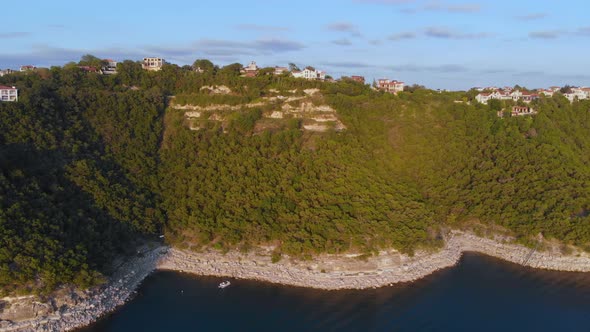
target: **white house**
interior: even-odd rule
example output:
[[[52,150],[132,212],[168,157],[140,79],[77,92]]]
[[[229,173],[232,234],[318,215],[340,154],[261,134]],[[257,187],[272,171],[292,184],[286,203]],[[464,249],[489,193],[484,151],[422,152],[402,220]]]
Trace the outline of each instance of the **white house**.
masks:
[[[539,95],[534,93],[524,92],[517,90],[510,91],[506,90],[497,90],[490,92],[485,92],[478,94],[475,98],[479,103],[487,104],[489,100],[493,99],[502,100],[508,100],[517,101],[521,100],[527,103],[539,98]]]
[[[7,69],[3,70],[0,70],[0,77],[2,77],[2,76],[14,73],[15,71],[11,69]]]
[[[142,68],[145,70],[153,71],[157,71],[161,70],[163,66],[166,62],[163,58],[153,57],[147,57],[143,59]]]
[[[487,104],[489,100],[494,99],[502,100],[505,96],[498,91],[494,91],[492,92],[483,92],[477,95],[475,98],[477,101],[483,104]]]
[[[117,72],[117,62],[111,59],[105,59],[104,62],[106,62],[106,65],[101,68],[101,70],[104,75],[109,75],[118,73]]]
[[[406,83],[395,80],[383,79],[379,79],[377,84],[377,88],[380,90],[390,93],[396,94],[403,91]]]
[[[564,96],[571,102],[575,101],[577,98],[577,100],[581,100],[588,99],[589,98],[587,90],[587,88],[571,88],[571,90],[569,93],[565,93]]]
[[[307,67],[302,71],[295,71],[292,73],[293,77],[298,78],[303,78],[309,80],[325,80],[326,73],[322,71],[316,70],[315,68],[311,67]]]
[[[554,94],[556,92],[550,89],[538,89],[537,92],[540,95],[544,95],[548,97],[552,97]]]
[[[249,65],[245,67],[241,70],[241,74],[246,77],[255,77],[257,74],[259,70],[259,68],[254,60]]]
[[[20,71],[22,72],[26,72],[33,71],[37,68],[36,67],[32,65],[24,65],[20,67]]]
[[[5,102],[13,102],[18,101],[18,91],[16,87],[12,86],[12,87],[0,85],[0,101]]]

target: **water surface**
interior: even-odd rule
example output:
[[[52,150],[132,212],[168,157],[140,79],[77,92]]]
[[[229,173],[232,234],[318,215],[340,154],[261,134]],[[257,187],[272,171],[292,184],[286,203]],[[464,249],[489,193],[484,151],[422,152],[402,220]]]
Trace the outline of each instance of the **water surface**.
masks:
[[[223,290],[217,289],[217,284],[225,279],[210,277],[199,277],[173,272],[157,272],[146,279],[135,298],[119,310],[87,328],[82,332],[149,331],[541,331],[590,331],[590,274],[542,271],[523,267],[481,255],[467,254],[456,267],[443,270],[417,282],[363,291],[325,291],[277,285],[253,281],[230,279],[233,285]]]

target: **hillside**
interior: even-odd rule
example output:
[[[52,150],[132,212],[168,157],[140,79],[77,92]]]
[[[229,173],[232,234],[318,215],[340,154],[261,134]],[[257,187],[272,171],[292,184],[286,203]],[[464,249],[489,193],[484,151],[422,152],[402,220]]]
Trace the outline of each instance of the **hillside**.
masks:
[[[134,242],[163,235],[169,244],[198,251],[206,247],[247,250],[256,245],[273,246],[277,260],[284,253],[307,259],[317,253],[370,252],[391,247],[410,254],[419,247],[440,247],[440,228],[494,229],[514,235],[524,243],[532,243],[539,235],[590,250],[590,102],[568,102],[562,95],[535,101],[536,116],[498,118],[496,108],[471,102],[472,93],[438,93],[424,88],[389,96],[352,81],[325,83],[268,75],[245,79],[226,67],[202,74],[168,64],[161,72],[144,72],[138,64],[125,60],[116,76],[103,76],[70,67],[0,77],[0,83],[19,86],[19,103],[0,103],[0,289],[2,293],[48,291],[63,283],[86,287],[98,282],[111,270],[114,260],[134,249]]]

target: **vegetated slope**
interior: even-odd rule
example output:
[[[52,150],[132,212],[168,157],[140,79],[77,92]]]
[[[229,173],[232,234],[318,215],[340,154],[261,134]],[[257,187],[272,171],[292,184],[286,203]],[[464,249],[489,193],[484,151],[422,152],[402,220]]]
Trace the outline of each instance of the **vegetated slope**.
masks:
[[[398,99],[380,101],[361,97],[336,97],[334,102],[341,104],[342,113],[355,112],[351,116],[359,123],[369,123],[357,117],[379,119],[384,125],[373,124],[373,130],[359,129],[359,139],[371,143],[374,150],[390,150],[388,159],[398,175],[410,179],[419,187],[424,198],[440,223],[459,226],[468,221],[487,224],[497,224],[511,231],[525,243],[541,233],[548,238],[555,238],[571,244],[586,246],[590,243],[590,221],[588,214],[590,203],[590,165],[588,161],[590,142],[590,103],[586,101],[571,104],[561,96],[538,101],[534,106],[539,112],[537,116],[498,118],[495,109],[482,105],[477,106],[454,102],[459,96],[420,91],[413,94],[404,94]]]
[[[436,240],[426,232],[433,223],[418,191],[398,178],[392,176],[354,134],[342,129],[335,129],[319,132],[306,130],[302,124],[314,116],[297,113],[274,119],[263,118],[263,113],[269,114],[274,110],[261,111],[269,105],[260,105],[261,109],[244,109],[225,113],[226,121],[215,120],[195,131],[191,123],[187,124],[183,111],[172,109],[167,112],[165,142],[161,154],[162,195],[165,199],[165,209],[168,213],[168,240],[182,246],[192,246],[196,249],[212,244],[221,249],[239,245],[245,248],[254,244],[269,243],[278,245],[278,252],[301,255],[323,252],[341,252],[352,249],[366,251],[389,247],[411,252],[416,246],[433,244]],[[261,122],[266,123],[265,130],[256,125]],[[283,106],[274,105],[276,112]]]
[[[118,92],[111,90],[106,82],[92,80],[75,70],[70,71],[55,69],[49,79],[30,74],[18,82],[21,96],[18,103],[0,103],[0,264],[0,293],[39,291],[50,291],[59,284],[70,283],[85,287],[100,281],[102,273],[108,272],[115,256],[133,249],[133,243],[138,234],[149,234],[159,231],[164,220],[156,205],[157,197],[153,189],[156,182],[155,157],[159,144],[163,98],[146,92],[125,91]]]
[[[419,88],[396,96],[373,91],[367,86],[346,80],[336,83],[313,82],[263,74],[254,78],[241,78],[235,65],[200,73],[168,64],[161,72],[144,72],[139,64],[127,60],[118,67],[119,74],[109,77],[83,72],[75,66],[1,77],[0,82],[19,86],[19,103],[0,103],[0,288],[2,292],[50,290],[65,282],[85,286],[98,282],[118,255],[134,247],[133,240],[165,231],[167,241],[174,245],[196,249],[208,246],[225,249],[263,244],[275,245],[277,254],[286,253],[302,257],[321,252],[337,253],[352,250],[366,252],[392,247],[409,253],[421,246],[440,246],[439,228],[444,226],[499,225],[525,242],[534,240],[538,234],[588,248],[590,241],[590,134],[589,102],[568,103],[561,95],[534,102],[538,116],[497,118],[498,106],[511,107],[511,103],[487,106],[466,103],[471,93],[441,93]],[[167,100],[175,105],[164,113]]]

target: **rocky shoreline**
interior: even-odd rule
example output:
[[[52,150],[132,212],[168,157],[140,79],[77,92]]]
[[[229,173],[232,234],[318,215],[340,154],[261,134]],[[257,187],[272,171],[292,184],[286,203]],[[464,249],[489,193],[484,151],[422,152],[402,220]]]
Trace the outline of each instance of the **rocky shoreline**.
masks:
[[[160,247],[145,252],[121,266],[106,286],[75,296],[75,301],[59,306],[55,303],[38,305],[51,305],[56,309],[49,314],[36,314],[30,319],[14,323],[6,320],[6,310],[0,310],[0,332],[25,331],[68,331],[90,324],[103,315],[114,310],[129,300],[144,278],[156,269],[186,272],[194,274],[258,280],[281,284],[330,290],[375,288],[402,282],[410,282],[425,277],[433,272],[456,265],[464,252],[477,252],[529,267],[565,271],[590,272],[590,255],[579,250],[564,256],[557,248],[541,251],[514,244],[507,237],[483,238],[466,232],[451,231],[446,239],[444,248],[436,252],[421,251],[412,256],[402,254],[394,250],[384,251],[378,255],[366,258],[358,255],[320,255],[312,261],[295,260],[285,257],[276,263],[272,263],[272,248],[260,248],[247,254],[234,252],[224,254],[216,251],[197,253]]]
[[[214,252],[194,253],[171,248],[157,268],[161,269],[187,272],[199,275],[208,275],[257,280],[288,285],[329,290],[375,288],[398,283],[415,281],[442,269],[456,265],[464,252],[477,252],[529,267],[552,270],[567,271],[590,272],[590,255],[582,252],[575,252],[569,255],[563,255],[557,250],[541,251],[510,243],[510,239],[499,237],[492,239],[479,237],[467,232],[452,231],[447,238],[443,249],[436,252],[421,251],[410,257],[394,250],[382,252],[378,255],[366,259],[353,255],[323,255],[315,257],[313,261],[296,261],[287,258],[272,264],[270,249],[245,254],[233,252],[225,254]]]
[[[0,311],[0,332],[49,331],[68,331],[88,325],[94,322],[103,315],[112,311],[129,300],[142,281],[152,272],[156,269],[159,260],[164,256],[168,249],[167,247],[157,247],[157,248],[143,252],[136,257],[126,262],[118,268],[107,284],[98,288],[83,292],[71,292],[65,296],[69,303],[64,303],[64,296],[51,299],[49,303],[37,303],[33,302],[33,306],[41,305],[49,309],[40,314],[35,311],[31,319],[13,322],[6,318],[10,314],[9,310]],[[21,309],[29,309],[23,307],[21,302]],[[24,300],[30,298],[25,296]]]

